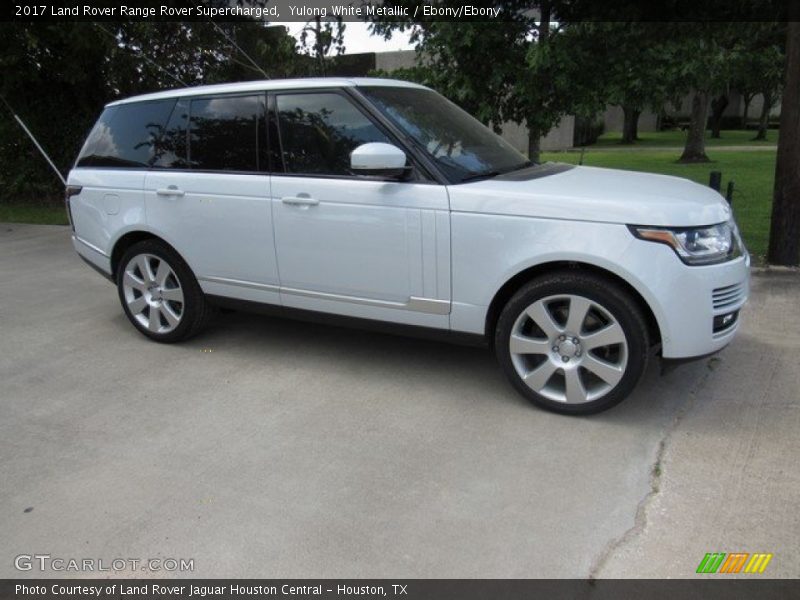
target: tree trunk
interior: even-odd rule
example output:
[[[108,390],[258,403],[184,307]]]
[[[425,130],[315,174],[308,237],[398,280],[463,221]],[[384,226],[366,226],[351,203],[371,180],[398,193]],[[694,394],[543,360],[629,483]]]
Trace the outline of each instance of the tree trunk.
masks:
[[[772,94],[766,91],[763,95],[763,104],[759,122],[758,131],[754,141],[767,139],[767,132],[769,121],[769,116],[773,101]]]
[[[683,153],[678,162],[688,163],[695,162],[709,162],[709,159],[705,153],[705,132],[707,121],[709,98],[708,92],[702,91],[696,91],[692,100],[692,105],[690,125]]]
[[[540,159],[540,147],[541,133],[537,130],[533,128],[529,128],[528,147],[528,157],[530,161],[539,163]]]
[[[720,133],[723,114],[729,103],[729,99],[726,93],[716,98],[711,102],[712,112],[711,120],[712,138],[720,138]]]
[[[747,129],[747,124],[750,104],[752,100],[753,95],[744,96],[744,108],[741,127],[745,130]]]
[[[624,118],[621,144],[631,144],[638,140],[638,122],[641,112],[641,111],[630,107],[622,106]]]
[[[784,92],[782,100],[776,164],[775,182],[768,254],[768,261],[773,264],[791,266],[800,265],[800,170],[798,166],[800,162],[800,6],[795,2],[789,10],[790,16],[787,26],[787,38]]]

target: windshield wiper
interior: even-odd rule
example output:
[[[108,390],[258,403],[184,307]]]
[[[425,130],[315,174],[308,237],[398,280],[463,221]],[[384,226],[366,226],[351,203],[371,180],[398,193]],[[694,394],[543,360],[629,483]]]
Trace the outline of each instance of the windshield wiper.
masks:
[[[494,170],[492,171],[482,172],[465,177],[460,180],[460,183],[471,181],[484,178],[491,178],[502,174],[502,172],[498,170]]]
[[[477,180],[477,179],[490,178],[500,175],[523,169],[535,164],[531,161],[526,161],[513,167],[501,170],[492,170],[478,173],[465,177],[460,180],[460,183]]]

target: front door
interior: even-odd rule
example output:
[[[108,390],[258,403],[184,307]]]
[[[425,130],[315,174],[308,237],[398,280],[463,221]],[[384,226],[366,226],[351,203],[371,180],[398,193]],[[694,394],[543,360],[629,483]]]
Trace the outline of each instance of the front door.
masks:
[[[409,181],[379,181],[351,175],[349,168],[350,153],[358,145],[369,142],[396,142],[345,94],[333,90],[302,93],[280,93],[275,96],[283,169],[273,168],[271,194],[282,303],[287,306],[420,325],[447,327],[450,302],[450,242],[448,197],[445,186],[411,177]]]

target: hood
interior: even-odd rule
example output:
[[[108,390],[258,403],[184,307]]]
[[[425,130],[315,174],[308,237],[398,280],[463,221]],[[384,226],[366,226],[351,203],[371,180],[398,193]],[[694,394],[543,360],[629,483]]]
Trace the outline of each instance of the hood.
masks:
[[[731,213],[729,206],[719,193],[710,188],[679,177],[637,172],[582,166],[571,168],[566,165],[547,163],[517,172],[485,180],[449,186],[450,202],[452,211],[628,224],[678,227],[707,225],[728,221]]]

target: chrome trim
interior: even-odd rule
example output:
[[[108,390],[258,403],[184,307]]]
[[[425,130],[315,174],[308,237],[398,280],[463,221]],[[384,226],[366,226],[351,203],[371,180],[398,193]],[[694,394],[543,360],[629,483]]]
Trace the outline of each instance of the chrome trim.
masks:
[[[98,253],[107,258],[109,258],[108,254],[106,253],[98,247],[82,239],[76,235],[72,235],[73,239],[79,242],[87,247],[92,250]]]
[[[449,300],[434,299],[421,297],[411,296],[406,304],[407,310],[409,310],[431,314],[446,315],[450,314],[451,308],[451,304]]]
[[[283,294],[364,305],[440,315],[446,315],[450,313],[450,301],[445,300],[411,296],[407,302],[399,302],[382,300],[353,296],[299,289],[219,277],[198,277],[198,281],[204,281],[267,291],[279,292]]]
[[[217,283],[266,291],[279,292],[281,288],[277,285],[265,284],[241,280],[209,276],[204,277],[198,277],[198,281],[204,281],[212,283]]]

